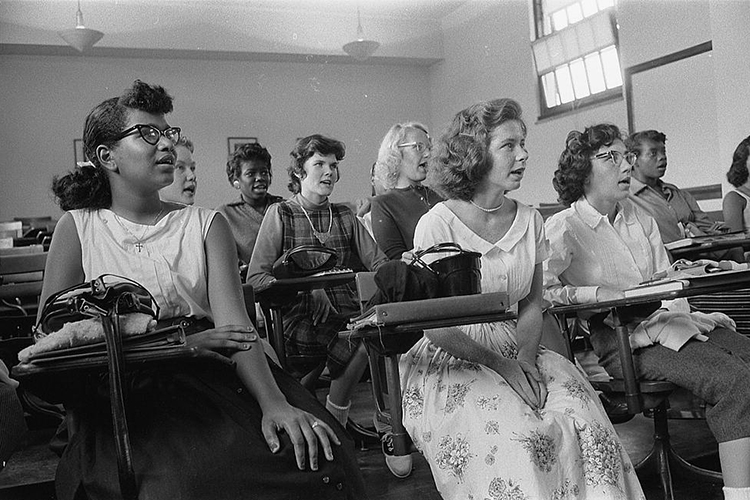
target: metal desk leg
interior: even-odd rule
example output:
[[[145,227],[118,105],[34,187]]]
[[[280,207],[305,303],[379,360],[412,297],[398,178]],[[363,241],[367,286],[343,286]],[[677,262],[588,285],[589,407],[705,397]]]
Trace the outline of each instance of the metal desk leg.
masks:
[[[281,312],[281,307],[270,307],[271,313],[272,325],[269,340],[277,355],[281,366],[285,371],[287,368],[287,363],[285,353],[285,345],[283,331],[283,320]]]
[[[623,378],[625,389],[625,399],[630,413],[637,414],[642,411],[643,403],[638,382],[636,378],[629,338],[629,333],[626,325],[622,324],[617,309],[612,309],[612,317],[617,337],[620,360],[623,374]]]
[[[402,394],[401,394],[398,364],[399,354],[390,354],[385,359],[386,376],[387,380],[390,416],[394,448],[394,455],[399,456],[410,455],[410,439],[403,425]]]

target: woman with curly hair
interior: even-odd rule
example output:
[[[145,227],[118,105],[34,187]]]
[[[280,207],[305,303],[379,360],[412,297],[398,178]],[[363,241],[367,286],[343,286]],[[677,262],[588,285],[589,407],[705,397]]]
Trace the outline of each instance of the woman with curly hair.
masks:
[[[732,164],[727,174],[727,179],[735,188],[724,197],[723,204],[724,223],[733,231],[750,231],[750,178],[748,168],[750,153],[750,136],[741,141],[733,153]]]
[[[290,199],[271,205],[261,225],[248,272],[247,281],[255,290],[262,291],[274,281],[273,264],[285,252],[301,245],[322,245],[336,251],[338,266],[352,268],[359,266],[373,271],[388,260],[347,205],[330,203],[329,199],[339,178],[339,163],[345,156],[345,145],[335,139],[316,134],[298,140],[290,154],[291,160],[287,171],[289,176],[288,189],[294,194]],[[359,303],[353,284],[346,284],[322,289],[300,292],[295,300],[282,307],[284,334],[286,354],[293,355],[326,356],[331,382],[325,407],[344,425],[347,421],[353,393],[367,365],[367,356],[364,346],[339,338],[338,332],[345,330],[348,320],[359,312]]]
[[[374,170],[374,179],[385,187],[386,192],[372,199],[372,225],[374,237],[379,246],[390,259],[400,259],[403,253],[413,248],[414,229],[420,217],[443,198],[421,183],[427,176],[426,166],[431,146],[430,136],[425,126],[416,122],[394,124],[382,140]]]
[[[544,264],[545,299],[553,304],[589,303],[624,298],[622,291],[651,278],[655,272],[666,270],[670,264],[655,219],[628,200],[631,169],[634,159],[627,151],[618,128],[610,124],[600,124],[569,134],[552,181],[562,203],[570,207],[549,218],[545,225],[551,252]],[[750,386],[747,382],[750,371],[750,340],[730,329],[719,326],[732,323],[725,317],[686,312],[684,299],[678,299],[628,326],[632,333],[630,339],[637,376],[654,380],[667,380],[689,390],[708,403],[706,414],[708,424],[719,444],[726,499],[750,499]],[[580,315],[581,326],[589,330],[591,343],[601,365],[614,377],[622,377],[617,340],[607,313]]]
[[[443,498],[511,498],[644,499],[643,494],[628,457],[591,386],[575,366],[562,356],[539,345],[542,332],[542,262],[548,254],[542,219],[537,211],[506,196],[508,192],[519,188],[527,165],[526,130],[518,103],[506,98],[476,104],[460,112],[435,147],[429,166],[429,182],[446,198],[421,218],[415,231],[415,248],[425,248],[448,240],[481,254],[481,292],[507,291],[518,320],[425,330],[425,335],[401,360],[405,428],[431,468],[436,485]]]

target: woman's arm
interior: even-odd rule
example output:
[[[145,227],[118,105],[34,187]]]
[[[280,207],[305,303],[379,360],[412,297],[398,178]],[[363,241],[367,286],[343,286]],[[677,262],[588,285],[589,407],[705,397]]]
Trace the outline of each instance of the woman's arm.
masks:
[[[257,341],[257,335],[253,349],[238,352],[232,355],[239,378],[258,402],[263,412],[262,431],[271,451],[276,452],[279,448],[278,431],[283,430],[287,432],[294,447],[298,467],[304,471],[307,454],[313,471],[318,469],[318,442],[322,446],[327,460],[333,460],[330,441],[341,444],[332,429],[321,421],[313,430],[312,425],[316,420],[314,416],[290,405],[273,378],[263,350]],[[217,215],[210,226],[205,243],[207,265],[208,295],[216,327],[250,328],[254,331],[246,311],[242,295],[239,275],[235,266],[236,252],[233,238],[227,222],[221,215]]]
[[[361,261],[365,268],[371,271],[375,271],[389,259],[376,243],[363,224],[355,216],[354,241],[354,247]]]
[[[743,231],[745,227],[745,223],[743,213],[747,204],[747,200],[736,192],[730,191],[723,199],[723,214],[725,226],[728,226],[731,231]]]
[[[42,290],[40,298],[40,306],[44,304],[50,296],[60,291],[83,282],[85,278],[82,263],[82,257],[81,244],[73,217],[70,213],[65,213],[56,224],[46,262]],[[43,307],[39,307],[37,318],[37,323],[43,311]]]
[[[252,285],[255,290],[262,290],[275,280],[272,272],[274,262],[281,256],[283,245],[283,226],[278,204],[273,204],[268,209],[261,224],[249,264],[246,282]]]

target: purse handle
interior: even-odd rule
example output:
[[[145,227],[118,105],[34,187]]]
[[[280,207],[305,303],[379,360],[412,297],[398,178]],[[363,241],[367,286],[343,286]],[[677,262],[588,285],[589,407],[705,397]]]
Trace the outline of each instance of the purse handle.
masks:
[[[465,251],[458,243],[452,242],[442,242],[434,245],[426,249],[415,252],[409,265],[413,265],[427,270],[438,276],[438,273],[422,260],[423,256],[433,253],[442,253],[450,251],[454,251],[458,253],[465,253]]]

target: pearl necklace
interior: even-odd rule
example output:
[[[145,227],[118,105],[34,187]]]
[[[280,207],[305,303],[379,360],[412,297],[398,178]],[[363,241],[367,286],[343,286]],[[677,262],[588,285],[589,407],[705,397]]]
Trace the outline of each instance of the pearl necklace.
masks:
[[[470,200],[470,203],[477,208],[486,213],[491,213],[495,212],[499,210],[503,207],[505,201],[504,197],[501,202],[497,207],[491,208],[485,208],[479,205],[472,200]]]
[[[327,232],[321,232],[317,231],[310,217],[304,207],[300,202],[299,205],[307,219],[311,227],[313,234],[323,246],[330,237],[332,226],[333,217],[332,216],[332,211],[330,202],[328,206],[329,216],[329,226]]]
[[[144,230],[140,237],[140,238],[134,235],[123,222],[121,217],[117,213],[113,211],[116,220],[119,224],[135,241],[134,245],[139,253],[141,253],[144,246],[143,242],[149,229],[155,225],[164,212],[164,208],[162,207],[159,212],[150,224],[146,225]]]

